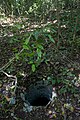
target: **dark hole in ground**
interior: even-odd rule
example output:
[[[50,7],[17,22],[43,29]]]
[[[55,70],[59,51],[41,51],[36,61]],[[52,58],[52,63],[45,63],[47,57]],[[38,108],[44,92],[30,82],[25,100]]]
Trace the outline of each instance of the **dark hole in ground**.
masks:
[[[28,90],[26,92],[25,96],[25,100],[29,102],[28,103],[32,106],[46,106],[50,100],[50,99],[52,96],[52,85],[48,85],[45,83],[43,83],[43,81],[38,82],[40,83],[37,82],[35,86],[34,84],[30,86]]]
[[[32,106],[46,106],[50,100],[51,99],[49,99],[46,97],[39,97],[41,96],[38,97],[30,103]]]

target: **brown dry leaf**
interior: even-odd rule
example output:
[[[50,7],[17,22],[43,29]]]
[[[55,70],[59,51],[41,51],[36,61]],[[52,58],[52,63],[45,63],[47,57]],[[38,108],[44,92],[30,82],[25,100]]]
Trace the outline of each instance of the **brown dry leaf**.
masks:
[[[10,99],[9,97],[5,95],[6,96],[4,96],[9,103]]]

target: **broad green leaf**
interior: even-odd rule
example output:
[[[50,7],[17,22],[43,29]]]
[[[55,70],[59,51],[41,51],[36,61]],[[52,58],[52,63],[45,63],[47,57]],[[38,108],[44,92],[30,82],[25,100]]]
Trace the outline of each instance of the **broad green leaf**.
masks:
[[[25,42],[24,43],[26,46],[29,42],[30,38],[26,38]]]
[[[27,63],[32,64],[33,64],[33,61],[30,61]]]
[[[17,53],[16,52],[15,56],[18,61],[19,59],[19,54]]]
[[[41,57],[42,54],[41,49],[37,48],[37,51],[38,57]]]
[[[14,25],[16,26],[16,28],[20,30],[21,29],[21,25],[19,24]]]
[[[55,40],[51,37],[53,36],[49,35],[48,36],[51,42],[55,43]]]
[[[32,64],[32,70],[33,72],[37,69],[36,68],[35,64]]]
[[[44,49],[42,45],[38,44],[37,47],[41,49]]]
[[[51,28],[52,32],[56,33],[56,30],[52,29]]]
[[[24,44],[23,47],[23,49],[25,49],[29,50],[29,47],[28,46]]]

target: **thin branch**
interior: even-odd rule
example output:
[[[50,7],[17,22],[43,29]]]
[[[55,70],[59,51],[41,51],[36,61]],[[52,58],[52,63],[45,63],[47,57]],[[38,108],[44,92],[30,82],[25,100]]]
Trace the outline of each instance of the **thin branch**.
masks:
[[[64,120],[67,120],[66,117],[65,109],[62,105],[62,113],[63,111]]]
[[[13,57],[13,58],[9,60],[9,62],[5,64],[1,69],[0,67],[0,72],[4,72],[2,71],[9,67],[11,63],[15,60],[16,56]],[[21,49],[20,53],[19,51],[18,54],[19,56],[23,51],[25,49]]]
[[[14,94],[15,94],[17,86],[17,77],[12,75],[10,75],[7,73],[3,71],[0,71],[8,77],[8,78],[12,78],[12,79],[15,83],[15,84],[14,87],[15,85]]]

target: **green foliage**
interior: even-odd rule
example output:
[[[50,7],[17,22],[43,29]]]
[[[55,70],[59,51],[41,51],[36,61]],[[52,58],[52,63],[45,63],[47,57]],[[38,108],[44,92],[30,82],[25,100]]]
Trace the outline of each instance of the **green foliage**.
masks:
[[[36,68],[35,64],[32,64],[32,71],[35,72]]]
[[[47,24],[45,18],[48,14],[48,19],[46,19],[50,21],[48,25],[42,26],[39,30],[37,27],[35,31],[34,29],[33,32],[24,33],[24,35],[21,35],[21,37],[19,41],[15,34],[10,40],[11,45],[12,44],[20,42],[20,43],[23,50],[19,55],[17,48],[13,50],[15,54],[16,59],[19,60],[25,61],[27,64],[31,65],[31,68],[33,72],[35,72],[40,64],[40,63],[44,61],[45,62],[49,60],[50,62],[50,57],[49,59],[47,55],[49,55],[52,59],[54,56],[53,51],[50,51],[50,53],[45,52],[47,51],[46,45],[47,46],[49,46],[51,44],[53,48],[54,45],[59,47],[60,48],[66,48],[63,46],[66,46],[68,44],[72,46],[72,51],[74,48],[79,50],[80,44],[79,40],[80,41],[78,37],[76,37],[77,31],[79,31],[79,26],[78,24],[79,20],[79,16],[77,15],[78,9],[78,2],[77,2],[73,0],[69,1],[71,0],[64,1],[64,0],[57,1],[41,0],[36,1],[32,0],[30,3],[29,0],[25,0],[19,1],[21,0],[15,1],[17,0],[10,1],[12,0],[6,1],[3,0],[1,6],[3,10],[3,8],[2,6],[6,4],[6,7],[4,7],[4,11],[5,10],[9,9],[8,13],[9,15],[13,12],[14,15],[23,15],[24,17],[22,18],[26,18],[25,17],[24,14],[27,13],[27,16],[33,20],[35,17],[35,26],[37,22],[39,17],[39,19],[41,18],[40,24],[42,24],[42,21],[45,21],[46,25]],[[16,22],[12,28],[13,33],[16,34],[20,34],[20,33],[23,27],[23,30],[26,29],[26,22],[22,22],[22,24],[20,20],[20,22]],[[56,82],[56,80],[52,80],[53,84],[57,83]],[[54,47],[54,51],[56,51],[56,47]],[[57,80],[58,83],[61,81]],[[63,74],[64,76],[65,72],[65,70]],[[54,23],[55,21],[56,19],[56,23]],[[27,7],[24,6],[28,5],[27,6]],[[31,16],[32,14],[34,16]],[[49,19],[50,16],[51,19]],[[52,49],[50,48],[49,48],[50,50]],[[59,7],[59,12],[58,10]],[[61,27],[64,26],[66,27]],[[76,7],[77,5],[77,9]],[[30,16],[28,16],[29,14]],[[73,9],[74,8],[76,9]]]
[[[24,51],[20,54],[16,53],[15,56],[17,60],[21,59],[21,60],[26,62],[32,66],[32,68],[31,66],[33,72],[35,72],[36,68],[39,66],[42,61],[45,61],[46,53],[45,45],[51,42],[53,43],[51,44],[55,44],[55,40],[53,38],[51,34],[53,33],[54,35],[56,31],[50,28],[51,27],[46,27],[39,30],[36,30],[32,32],[25,34],[22,39],[21,42],[23,50]],[[13,39],[13,43],[14,41],[16,39]]]
[[[17,36],[13,36],[11,39],[10,38],[8,43],[12,44],[20,42],[19,41],[17,37]]]

